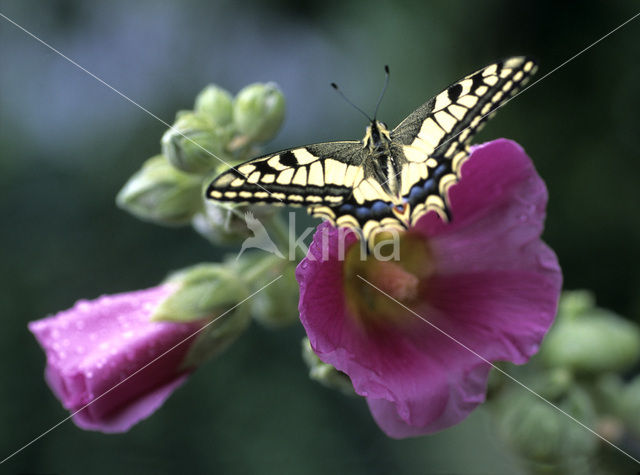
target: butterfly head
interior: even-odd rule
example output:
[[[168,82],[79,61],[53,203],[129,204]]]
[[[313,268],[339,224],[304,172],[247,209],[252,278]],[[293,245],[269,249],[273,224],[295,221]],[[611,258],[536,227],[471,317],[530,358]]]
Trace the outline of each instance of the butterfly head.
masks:
[[[386,125],[382,122],[374,119],[366,129],[365,135],[362,141],[363,144],[363,148],[367,148],[372,151],[378,151],[382,149],[388,148],[388,145],[391,141],[390,133]]]

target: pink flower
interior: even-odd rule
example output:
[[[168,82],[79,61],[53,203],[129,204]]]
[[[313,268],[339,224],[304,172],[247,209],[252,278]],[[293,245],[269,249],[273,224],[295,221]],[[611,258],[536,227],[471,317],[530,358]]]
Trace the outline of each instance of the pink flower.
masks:
[[[524,363],[536,352],[554,317],[561,288],[561,271],[554,253],[541,241],[547,196],[546,188],[530,160],[518,144],[502,138],[473,148],[470,158],[463,166],[461,182],[450,189],[452,222],[446,224],[434,213],[427,214],[410,230],[401,237],[400,260],[383,262],[370,258],[360,261],[359,246],[350,246],[343,261],[339,259],[339,232],[324,222],[316,233],[308,255],[298,266],[297,277],[300,284],[300,315],[312,346],[318,357],[350,376],[356,392],[365,397],[376,423],[391,437],[400,438],[432,433],[460,422],[484,400],[490,365],[410,312],[360,278],[364,278],[487,360]],[[321,241],[328,230],[328,240],[324,261]],[[348,245],[356,240],[353,234],[348,234]]]
[[[52,390],[66,408],[73,413],[90,404],[72,417],[80,428],[105,432],[124,432],[159,408],[172,392],[184,382],[190,371],[181,367],[183,359],[194,339],[188,340],[155,361],[161,355],[191,335],[203,325],[203,321],[188,323],[150,322],[149,317],[157,304],[171,293],[171,287],[166,285],[143,290],[102,297],[92,301],[81,300],[70,309],[44,319],[30,323],[29,328],[45,351],[47,358],[45,377]]]

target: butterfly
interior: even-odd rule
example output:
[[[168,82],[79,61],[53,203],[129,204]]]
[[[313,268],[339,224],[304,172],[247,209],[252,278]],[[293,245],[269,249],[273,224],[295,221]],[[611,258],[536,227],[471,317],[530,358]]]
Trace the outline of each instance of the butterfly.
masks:
[[[411,228],[426,212],[435,211],[444,220],[450,220],[448,190],[459,180],[462,165],[469,155],[469,143],[473,135],[495,114],[495,110],[522,88],[537,70],[537,64],[529,57],[515,56],[489,65],[451,85],[414,111],[392,130],[373,117],[361,141],[342,141],[321,143],[289,149],[252,159],[221,174],[208,186],[207,197],[214,200],[238,203],[256,203],[297,206],[307,206],[311,215],[329,220],[332,224],[360,230],[365,241],[371,243],[378,232],[392,228],[400,230]]]

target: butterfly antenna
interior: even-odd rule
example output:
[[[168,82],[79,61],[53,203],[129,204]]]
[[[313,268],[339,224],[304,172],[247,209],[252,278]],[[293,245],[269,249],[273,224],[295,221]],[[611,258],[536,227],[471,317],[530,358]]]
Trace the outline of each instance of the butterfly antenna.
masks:
[[[389,83],[390,72],[388,64],[387,66],[386,64],[384,68],[385,72],[385,82],[377,103],[374,114],[374,120],[376,119],[378,110]]]
[[[345,96],[341,90],[338,87],[336,83],[331,83],[331,85],[340,95],[344,100],[362,114],[371,122],[372,122],[372,120],[362,109],[357,106]]]

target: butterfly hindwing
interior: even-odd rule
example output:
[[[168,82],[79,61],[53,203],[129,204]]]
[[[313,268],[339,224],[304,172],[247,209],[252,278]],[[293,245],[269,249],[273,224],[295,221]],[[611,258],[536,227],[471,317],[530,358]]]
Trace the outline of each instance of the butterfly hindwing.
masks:
[[[391,132],[392,139],[396,141],[407,163],[401,174],[403,196],[412,208],[411,224],[415,223],[424,213],[433,209],[446,217],[448,188],[459,180],[462,163],[468,156],[468,145],[472,137],[493,116],[493,112],[524,86],[537,69],[535,62],[528,57],[512,57],[485,67],[453,84],[412,113]],[[420,169],[423,175],[425,165],[428,173],[426,178],[410,169]]]

